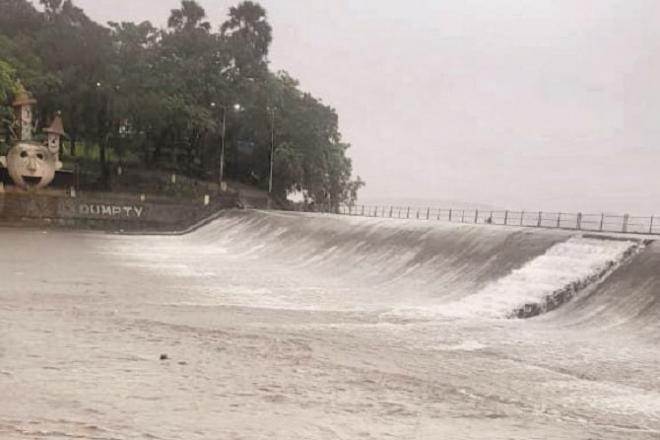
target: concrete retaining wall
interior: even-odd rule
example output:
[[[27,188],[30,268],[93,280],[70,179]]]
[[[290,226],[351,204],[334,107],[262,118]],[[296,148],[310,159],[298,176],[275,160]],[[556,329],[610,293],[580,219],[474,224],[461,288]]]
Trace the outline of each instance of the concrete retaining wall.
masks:
[[[236,199],[232,196],[214,197],[208,206],[204,205],[203,200],[195,201],[164,200],[143,202],[136,198],[98,195],[73,198],[65,196],[34,194],[0,194],[0,224],[14,224],[50,225],[91,229],[118,230],[172,231],[182,230],[200,221],[221,209],[235,207]]]

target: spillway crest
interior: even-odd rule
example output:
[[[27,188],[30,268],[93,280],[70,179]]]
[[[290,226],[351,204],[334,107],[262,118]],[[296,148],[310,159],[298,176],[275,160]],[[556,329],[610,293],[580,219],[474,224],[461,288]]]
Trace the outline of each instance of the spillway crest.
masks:
[[[586,236],[567,231],[506,228],[426,222],[284,213],[242,212],[234,211],[222,215],[218,220],[180,239],[191,254],[201,252],[207,257],[190,265],[212,272],[214,251],[230,255],[244,267],[252,267],[266,279],[269,268],[277,268],[278,276],[287,278],[282,286],[269,281],[259,295],[237,294],[231,298],[232,303],[256,306],[310,309],[368,309],[403,317],[426,317],[433,316],[488,319],[529,318],[560,310],[552,315],[575,325],[602,318],[619,323],[639,317],[655,324],[660,301],[660,276],[657,272],[660,256],[658,246],[635,239]],[[317,287],[292,294],[288,284],[303,278]]]

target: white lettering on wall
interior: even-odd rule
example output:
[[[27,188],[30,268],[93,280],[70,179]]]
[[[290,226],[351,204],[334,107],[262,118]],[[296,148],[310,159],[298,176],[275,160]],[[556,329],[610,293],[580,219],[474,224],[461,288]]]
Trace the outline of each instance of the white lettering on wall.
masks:
[[[144,207],[140,206],[120,206],[116,205],[94,204],[82,203],[78,205],[78,214],[84,216],[91,216],[115,218],[141,218],[144,212]]]

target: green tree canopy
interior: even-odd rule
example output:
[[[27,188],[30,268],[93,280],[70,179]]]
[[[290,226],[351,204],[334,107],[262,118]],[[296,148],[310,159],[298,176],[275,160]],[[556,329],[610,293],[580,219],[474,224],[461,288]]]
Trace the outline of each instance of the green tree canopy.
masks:
[[[38,111],[40,126],[46,125],[55,111],[61,110],[71,140],[69,153],[75,154],[78,143],[99,145],[100,182],[108,183],[107,157],[109,150],[122,157],[130,156],[144,167],[173,169],[199,179],[218,179],[219,144],[227,144],[226,176],[268,187],[272,151],[274,196],[284,198],[289,191],[302,191],[316,202],[336,206],[354,201],[362,182],[352,179],[352,164],[347,154],[349,146],[340,136],[337,112],[300,88],[299,83],[286,72],[270,72],[268,57],[273,36],[266,10],[254,1],[243,1],[230,9],[226,21],[214,29],[207,19],[206,11],[194,0],[182,0],[179,8],[172,10],[165,29],[158,29],[150,23],[119,22],[103,26],[93,21],[71,0],[40,0],[42,11],[36,10],[28,0],[0,0],[0,102],[7,103],[15,76],[20,78],[39,100]]]
[[[15,71],[13,67],[6,62],[0,60],[0,129],[5,135],[5,139],[6,141],[10,134],[10,128],[12,124],[12,112],[9,103],[13,96],[15,91],[16,82],[15,77]]]

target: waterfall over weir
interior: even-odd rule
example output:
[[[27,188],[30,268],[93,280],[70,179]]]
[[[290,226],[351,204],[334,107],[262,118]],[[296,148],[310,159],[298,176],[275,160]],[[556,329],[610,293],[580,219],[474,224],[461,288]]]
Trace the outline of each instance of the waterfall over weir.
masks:
[[[269,267],[284,268],[291,279],[313,279],[318,287],[299,290],[269,284],[257,295],[242,294],[222,299],[238,305],[277,307],[296,309],[368,310],[382,311],[383,316],[473,318],[530,318],[552,311],[583,295],[591,295],[626,263],[634,265],[645,248],[645,242],[635,239],[583,235],[573,232],[550,230],[533,230],[439,223],[253,211],[249,212],[229,212],[213,223],[180,239],[191,246],[191,253],[210,248],[231,255],[263,272]],[[190,266],[211,268],[212,260],[207,259]]]
[[[642,244],[635,241],[625,241],[596,238],[573,237],[566,241],[554,245],[544,254],[532,260],[510,274],[489,285],[480,291],[449,307],[468,315],[476,314],[488,317],[508,317],[529,318],[554,310],[571,300],[577,295],[603,281],[624,261],[639,250]]]

